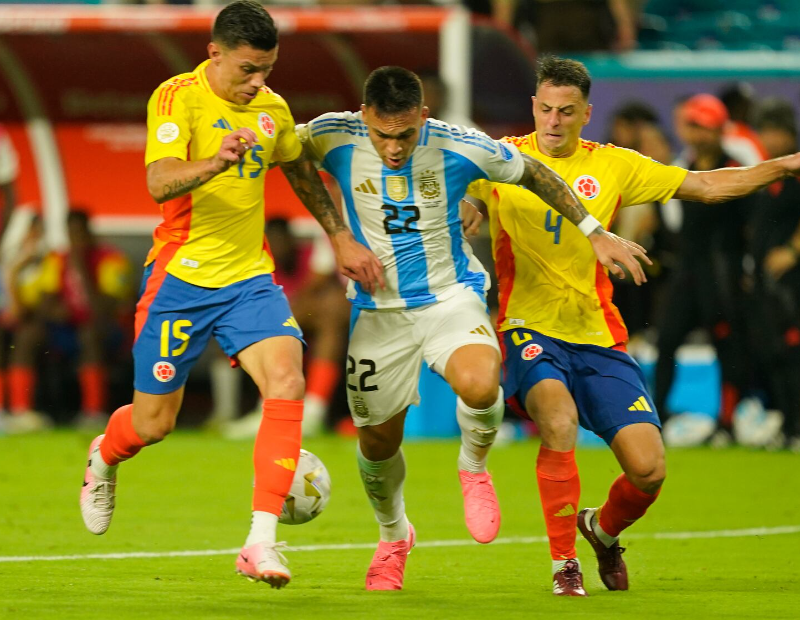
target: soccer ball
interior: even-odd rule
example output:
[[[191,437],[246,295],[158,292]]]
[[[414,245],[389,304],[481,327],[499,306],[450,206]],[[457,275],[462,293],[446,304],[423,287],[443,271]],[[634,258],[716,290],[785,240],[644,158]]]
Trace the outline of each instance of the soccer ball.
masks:
[[[331,481],[330,476],[325,466],[319,458],[311,452],[301,449],[292,485],[284,504],[279,519],[280,523],[291,525],[303,524],[317,517],[323,510],[329,501],[331,489]]]

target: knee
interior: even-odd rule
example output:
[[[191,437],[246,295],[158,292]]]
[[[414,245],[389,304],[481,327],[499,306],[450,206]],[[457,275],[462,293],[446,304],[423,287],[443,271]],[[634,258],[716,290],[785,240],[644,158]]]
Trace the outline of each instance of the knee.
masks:
[[[537,416],[537,425],[539,425],[542,438],[546,443],[556,442],[559,447],[563,447],[565,441],[569,443],[573,442],[577,431],[577,416],[571,415],[567,410],[560,413],[555,412],[555,415]],[[547,446],[554,450],[553,446]]]
[[[477,372],[472,369],[468,369],[459,373],[456,378],[453,387],[456,392],[468,407],[480,410],[487,409],[493,406],[497,400],[499,389],[499,377],[491,373],[481,372]]]
[[[169,434],[174,430],[176,422],[176,415],[166,410],[163,410],[154,415],[141,420],[136,420],[135,429],[140,438],[145,444],[150,445],[160,442]]]
[[[638,466],[631,471],[626,472],[626,474],[636,488],[648,494],[655,494],[661,487],[666,477],[666,468],[664,460],[660,460],[649,463],[644,463]]]
[[[305,392],[305,380],[301,369],[290,366],[283,366],[285,367],[272,369],[264,380],[257,382],[259,390],[263,397],[269,399],[296,400],[302,400]]]

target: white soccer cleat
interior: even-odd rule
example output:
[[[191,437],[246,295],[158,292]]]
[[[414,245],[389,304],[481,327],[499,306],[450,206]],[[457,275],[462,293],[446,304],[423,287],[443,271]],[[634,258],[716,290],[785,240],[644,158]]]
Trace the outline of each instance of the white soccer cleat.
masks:
[[[115,505],[116,474],[110,479],[100,479],[95,476],[91,468],[92,460],[102,458],[99,451],[99,447],[104,435],[100,435],[90,444],[88,462],[80,497],[80,504],[82,516],[87,529],[92,533],[97,535],[105,533],[109,526]]]
[[[286,548],[285,542],[271,543],[261,542],[242,549],[236,560],[237,573],[247,578],[251,581],[262,581],[268,583],[273,588],[279,589],[288,584],[291,579],[291,573],[286,566],[287,560],[280,551]]]

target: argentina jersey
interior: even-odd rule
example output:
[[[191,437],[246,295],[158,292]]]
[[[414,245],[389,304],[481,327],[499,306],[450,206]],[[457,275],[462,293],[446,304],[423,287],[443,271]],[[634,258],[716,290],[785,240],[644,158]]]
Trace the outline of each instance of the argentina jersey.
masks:
[[[430,119],[422,126],[417,145],[403,169],[393,170],[385,166],[372,144],[360,112],[325,114],[296,129],[301,140],[306,144],[308,154],[338,181],[344,200],[344,217],[356,239],[371,249],[384,265],[386,288],[369,295],[357,282],[349,282],[347,296],[355,306],[365,309],[392,309],[415,308],[446,299],[466,289],[473,289],[482,297],[490,285],[489,277],[463,235],[459,204],[469,184],[476,179],[515,183],[521,178],[524,168],[522,157],[514,145],[500,143],[478,131]]]

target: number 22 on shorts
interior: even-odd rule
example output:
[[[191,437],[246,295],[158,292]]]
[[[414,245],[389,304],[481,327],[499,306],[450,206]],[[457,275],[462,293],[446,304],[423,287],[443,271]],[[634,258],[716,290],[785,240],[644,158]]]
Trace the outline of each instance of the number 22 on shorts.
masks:
[[[183,330],[186,328],[190,328],[192,325],[191,321],[183,319],[172,322],[172,327],[170,330],[170,320],[163,321],[161,326],[160,353],[161,357],[180,356],[186,351],[189,343],[190,335]],[[170,332],[173,337],[182,343],[175,349],[170,350]]]

